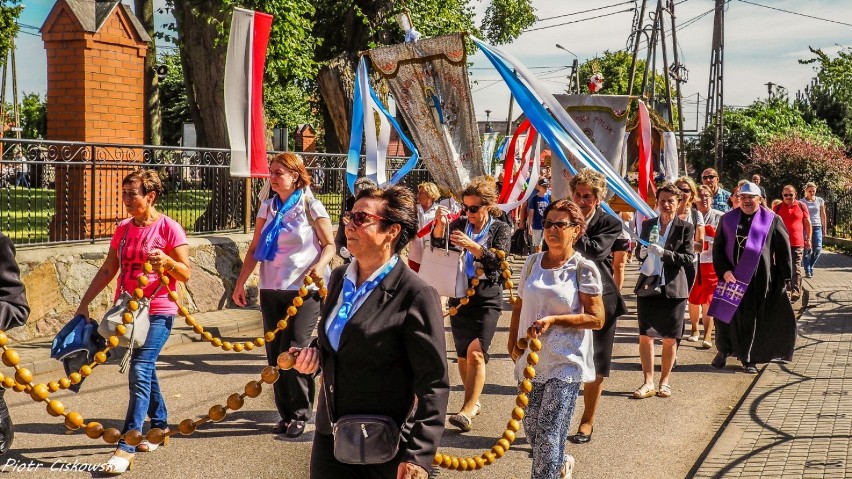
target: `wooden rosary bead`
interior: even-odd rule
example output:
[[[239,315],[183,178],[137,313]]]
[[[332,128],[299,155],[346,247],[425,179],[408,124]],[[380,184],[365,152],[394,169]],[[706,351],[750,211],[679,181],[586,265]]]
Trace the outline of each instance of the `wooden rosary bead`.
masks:
[[[124,441],[130,446],[136,446],[141,443],[144,437],[140,431],[135,429],[129,431],[124,434]]]
[[[510,419],[507,425],[506,429],[514,432],[518,432],[520,428],[520,423],[519,421],[514,419]]]
[[[153,428],[148,431],[146,436],[146,440],[150,443],[155,444],[160,444],[165,440],[166,434],[164,430],[160,428]]]
[[[15,381],[14,377],[8,376],[7,376],[2,380],[2,384],[4,388],[9,389],[13,388],[17,383]]]
[[[527,363],[532,366],[535,366],[539,361],[539,357],[537,353],[532,351],[530,351],[527,357]]]
[[[484,459],[486,465],[490,465],[494,463],[497,458],[495,453],[494,452],[489,450],[482,454],[482,458]]]
[[[143,289],[141,288],[135,288],[134,291],[134,296],[138,299],[142,299],[144,296],[145,295]]]
[[[119,340],[118,336],[126,334],[127,330],[126,326],[124,324],[120,324],[116,326],[116,339]]]
[[[15,373],[15,378],[17,382],[24,384],[28,384],[32,381],[33,377],[32,373],[29,369],[25,368],[18,368]]]
[[[79,384],[82,380],[82,376],[79,372],[74,372],[69,375],[69,380],[70,380],[72,384]]]
[[[119,430],[115,428],[109,428],[104,430],[102,438],[106,443],[110,444],[114,444],[118,442],[121,438],[121,434]]]
[[[443,455],[443,460],[442,458],[441,466],[445,468],[449,468],[452,463],[452,456],[448,455]]]
[[[8,343],[8,337],[5,333],[5,331],[0,330],[0,347],[5,347]]]
[[[60,384],[56,381],[50,381],[47,386],[50,393],[57,392],[60,388]]]
[[[118,336],[114,335],[113,335],[108,338],[107,339],[107,344],[112,348],[116,348],[119,344],[119,340]],[[118,331],[119,327],[124,325],[118,325],[116,329]]]
[[[504,285],[505,289],[511,289],[515,286],[514,285],[513,281],[509,280],[508,280],[504,282]]]
[[[278,380],[279,376],[279,372],[274,366],[268,366],[263,369],[261,373],[261,377],[262,381],[268,384],[273,384]]]
[[[515,433],[513,431],[506,429],[508,430],[505,430],[502,437],[506,440],[511,443],[515,441],[516,437]]]
[[[519,387],[520,391],[527,394],[532,390],[532,384],[530,380],[526,379],[525,379],[520,383]],[[523,418],[522,417],[520,418],[514,418],[519,420]]]
[[[474,458],[473,459],[475,463],[475,469],[478,470],[483,468],[486,464],[485,460],[480,456],[478,456]]]
[[[243,343],[237,343],[233,344],[233,350],[236,352],[241,352],[244,350],[244,346]]]
[[[82,365],[79,371],[79,372],[82,377],[87,377],[92,374],[92,370],[91,366],[87,365]]]
[[[241,409],[244,404],[244,400],[242,396],[237,393],[232,393],[227,399],[226,403],[228,408],[235,411]]]
[[[257,338],[252,342],[258,347],[263,347],[266,343],[265,339],[263,338]]]
[[[177,291],[170,291],[168,295],[169,299],[174,302],[177,302],[179,298],[178,299],[178,295]]]
[[[196,428],[195,422],[191,419],[184,419],[179,425],[179,430],[182,435],[189,435],[195,432]]]
[[[467,305],[469,302],[470,301],[468,297],[464,297],[459,300],[460,304],[461,305]]]
[[[254,343],[250,342],[245,342],[243,345],[245,350],[247,351],[251,351],[253,350],[255,346]]]
[[[505,449],[502,446],[498,445],[494,445],[496,446],[492,447],[491,451],[497,459],[502,458],[505,453]]]
[[[221,347],[224,351],[229,351],[233,349],[233,344],[227,341],[223,341]]]
[[[298,311],[298,309],[294,306],[290,306],[287,310],[287,315],[291,317],[293,317],[297,315]]]
[[[537,338],[533,338],[529,343],[529,347],[531,351],[536,352],[542,349],[542,345],[541,341]]]
[[[303,299],[302,298],[297,296],[293,300],[293,306],[297,307],[297,308],[302,306],[304,303]]]
[[[128,309],[133,312],[137,311],[139,309],[139,305],[138,301],[134,300],[130,300],[128,303]]]
[[[510,450],[511,444],[507,439],[501,437],[497,442],[497,444],[501,446],[506,451]]]
[[[525,413],[523,409],[519,407],[515,407],[512,412],[512,418],[516,420],[520,421],[525,417]]]
[[[206,331],[203,334],[202,332],[202,337],[204,340],[209,342],[213,340],[213,337],[211,333]]]
[[[520,393],[516,398],[516,403],[518,407],[525,408],[528,406],[529,400],[528,395],[525,393]]]
[[[245,389],[245,393],[247,397],[251,398],[255,398],[261,394],[262,390],[262,385],[257,381],[253,380],[246,384]]]
[[[265,341],[270,342],[274,340],[276,334],[272,332],[266,332],[264,336]]]
[[[27,390],[28,386],[24,384],[19,383],[15,383],[15,385],[11,388],[16,392],[23,392]]]
[[[225,417],[226,413],[226,409],[221,405],[214,405],[209,409],[208,415],[211,421],[216,422],[221,421]]]
[[[71,385],[71,381],[67,378],[61,378],[59,381],[59,385],[61,389],[68,389]]]
[[[286,320],[282,319],[283,320],[279,320],[277,324],[277,328],[280,330],[282,330],[286,329],[288,324]]]
[[[18,365],[20,361],[19,354],[15,350],[11,349],[5,349],[0,359],[2,359],[3,364],[9,367],[13,367]]]
[[[524,377],[528,379],[532,379],[534,378],[536,374],[534,368],[530,367],[532,366],[527,366],[524,370]]]
[[[519,338],[517,341],[517,347],[523,350],[525,350],[528,346],[528,342],[526,338]]]
[[[73,412],[68,413],[65,419],[65,424],[67,428],[74,430],[79,429],[82,425],[84,421],[83,417],[79,413],[71,411]]]
[[[30,395],[34,401],[43,401],[48,397],[49,393],[48,386],[44,384],[37,384],[31,389]]]
[[[105,431],[103,426],[101,423],[93,421],[85,425],[85,433],[89,438],[94,439],[98,439],[103,436]]]
[[[217,347],[217,348],[222,346],[222,340],[219,338],[215,338],[215,337],[210,341],[212,346]]]
[[[149,281],[148,277],[144,275],[140,275],[137,279],[138,284],[143,287],[146,286],[149,282]]]
[[[102,364],[106,362],[108,358],[106,352],[102,351],[99,351],[95,354],[94,359],[97,363]]]
[[[153,267],[149,262],[145,262],[143,265],[143,269],[145,273],[149,273],[149,274],[153,271]]]

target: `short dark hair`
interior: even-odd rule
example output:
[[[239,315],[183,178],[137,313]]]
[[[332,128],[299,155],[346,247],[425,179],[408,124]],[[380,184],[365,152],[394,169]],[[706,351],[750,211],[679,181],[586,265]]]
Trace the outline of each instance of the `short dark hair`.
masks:
[[[363,189],[356,194],[356,201],[366,197],[381,200],[383,204],[378,215],[386,219],[379,222],[384,228],[385,232],[390,224],[397,224],[402,228],[394,244],[394,252],[398,254],[417,233],[418,221],[414,195],[410,189],[402,186],[392,186],[384,189],[376,187]]]
[[[142,194],[145,195],[152,191],[156,192],[153,204],[156,204],[157,200],[163,191],[162,181],[156,171],[152,169],[144,169],[140,168],[132,171],[123,178],[122,182],[122,186],[138,181],[142,190]]]
[[[659,200],[660,193],[665,192],[670,194],[676,198],[679,202],[683,200],[683,192],[673,184],[669,183],[665,183],[657,189],[655,197]]]
[[[546,207],[542,216],[543,220],[547,218],[549,213],[554,210],[567,213],[571,222],[576,224],[580,227],[580,231],[577,237],[578,238],[584,234],[587,226],[585,218],[579,206],[571,200],[566,198],[552,202]]]

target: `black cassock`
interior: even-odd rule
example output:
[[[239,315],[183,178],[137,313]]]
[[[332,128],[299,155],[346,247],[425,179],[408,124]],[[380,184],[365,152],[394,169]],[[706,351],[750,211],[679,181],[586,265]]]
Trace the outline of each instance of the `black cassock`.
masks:
[[[716,330],[716,345],[719,352],[737,358],[744,363],[765,363],[775,359],[792,360],[796,336],[796,324],[795,315],[785,289],[785,282],[792,278],[792,260],[787,231],[779,216],[775,216],[773,220],[756,269],[740,305],[729,325],[717,320],[715,324]],[[736,265],[730,262],[725,252],[729,239],[724,230],[723,221],[719,221],[713,248],[713,263],[720,282],[724,282],[723,274],[727,271],[733,271]],[[738,228],[740,236],[748,234],[753,216],[742,215]],[[735,243],[734,248],[735,258],[739,256],[741,248]],[[736,233],[729,236],[735,239]]]

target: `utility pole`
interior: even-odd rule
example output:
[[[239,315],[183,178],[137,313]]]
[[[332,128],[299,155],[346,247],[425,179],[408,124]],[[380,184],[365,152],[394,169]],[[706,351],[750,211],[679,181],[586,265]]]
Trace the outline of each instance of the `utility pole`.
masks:
[[[6,93],[6,88],[8,64],[8,55],[2,59],[2,86],[0,86],[0,138],[5,137],[6,119],[5,103]]]
[[[12,77],[14,122],[15,128],[16,138],[21,139],[22,130],[20,123],[20,107],[18,95],[17,82],[16,60],[15,53],[15,44],[13,38],[10,50],[11,59]]]
[[[682,97],[681,84],[687,81],[686,75],[687,71],[685,67],[679,63],[676,32],[675,13],[674,9],[675,5],[674,0],[668,0],[668,9],[671,20],[671,26],[673,50],[673,58],[674,62],[672,66],[671,73],[675,81],[678,117],[679,142],[680,144],[678,150],[680,158],[683,164],[683,170],[685,174],[688,171],[684,146],[685,145],[684,134],[684,113],[682,105]]]
[[[711,64],[706,113],[706,123],[708,127],[713,121],[715,126],[714,139],[714,166],[721,176],[724,167],[723,142],[724,105],[723,100],[723,77],[724,55],[724,8],[727,0],[716,0],[711,58]]]
[[[656,78],[655,71],[656,53],[658,26],[659,28],[659,18],[662,7],[662,0],[659,0],[654,15],[654,19],[652,25],[652,32],[650,40],[648,44],[648,49],[646,57],[646,62],[641,85],[642,85],[642,96],[646,93],[649,75],[649,71],[652,67],[652,59],[654,69],[650,71],[652,80]],[[654,101],[654,88],[652,87],[650,96],[649,94],[650,105],[653,109]]]
[[[643,0],[636,27],[633,33],[633,51],[629,77],[627,94],[632,96],[638,54],[640,37],[643,30],[643,18],[644,18],[647,0]]]
[[[510,93],[509,105],[507,122],[506,129],[506,136],[510,136],[512,128],[512,121],[513,109],[514,99],[512,94]],[[513,74],[517,75],[516,72],[513,68]]]

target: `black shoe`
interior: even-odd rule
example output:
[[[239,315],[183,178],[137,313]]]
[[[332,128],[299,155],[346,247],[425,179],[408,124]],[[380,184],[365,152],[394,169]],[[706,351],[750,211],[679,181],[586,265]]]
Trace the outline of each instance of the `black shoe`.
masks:
[[[711,362],[711,366],[716,369],[721,369],[725,367],[726,363],[727,356],[720,352],[719,351]]]
[[[757,374],[758,372],[755,363],[744,363],[743,366],[743,370],[745,373],[752,374]]]
[[[286,430],[285,435],[288,438],[296,438],[300,436],[304,433],[305,427],[305,421],[297,420],[292,420]]]
[[[581,445],[582,444],[586,444],[590,442],[592,437],[593,429],[588,435],[578,430],[576,434],[568,437],[569,441],[575,444]]]
[[[290,423],[290,420],[282,419],[275,424],[272,429],[272,433],[277,434],[281,434],[288,430],[288,427]]]

